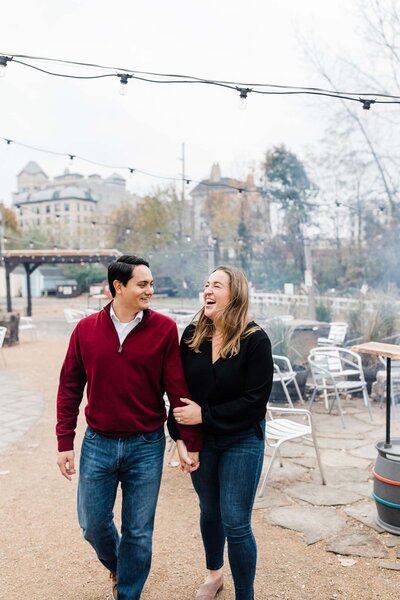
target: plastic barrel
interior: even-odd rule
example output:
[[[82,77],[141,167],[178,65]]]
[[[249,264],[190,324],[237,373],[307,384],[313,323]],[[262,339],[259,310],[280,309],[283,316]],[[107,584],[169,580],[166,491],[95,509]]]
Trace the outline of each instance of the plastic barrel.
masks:
[[[391,441],[390,447],[385,447],[385,442],[381,441],[377,442],[376,447],[378,451],[378,455],[373,472],[374,478],[373,498],[375,499],[378,515],[376,520],[378,525],[385,530],[400,536],[400,438],[396,438]]]

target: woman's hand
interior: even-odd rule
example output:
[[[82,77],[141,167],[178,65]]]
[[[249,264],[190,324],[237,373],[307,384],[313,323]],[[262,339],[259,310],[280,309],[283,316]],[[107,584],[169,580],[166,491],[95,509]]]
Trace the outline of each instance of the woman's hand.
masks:
[[[190,473],[198,469],[200,465],[198,452],[188,452],[185,443],[181,440],[177,440],[176,443],[177,448],[180,461],[180,468],[183,473]]]
[[[200,405],[189,399],[185,398],[180,398],[181,402],[185,403],[188,406],[174,408],[173,411],[174,416],[178,424],[187,425],[196,425],[202,423],[202,416],[201,409]]]

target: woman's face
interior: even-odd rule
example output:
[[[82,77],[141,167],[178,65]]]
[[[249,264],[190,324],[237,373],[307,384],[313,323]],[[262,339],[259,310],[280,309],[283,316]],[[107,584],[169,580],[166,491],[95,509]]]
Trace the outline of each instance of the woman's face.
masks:
[[[214,321],[214,320],[227,305],[230,300],[230,280],[228,274],[221,270],[217,270],[210,275],[205,285],[204,294],[204,312],[207,317]]]

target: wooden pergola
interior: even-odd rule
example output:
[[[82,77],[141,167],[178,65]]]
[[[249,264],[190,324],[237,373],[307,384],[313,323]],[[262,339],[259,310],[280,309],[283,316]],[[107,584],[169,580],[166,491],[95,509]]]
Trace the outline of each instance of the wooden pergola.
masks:
[[[7,311],[12,313],[12,304],[10,278],[11,272],[21,263],[26,271],[27,303],[27,316],[32,316],[32,301],[30,276],[33,271],[41,265],[56,264],[70,264],[99,263],[107,265],[115,260],[122,254],[117,249],[108,249],[106,250],[58,250],[54,251],[50,250],[15,250],[7,252],[3,255],[3,260],[5,268],[7,301]]]

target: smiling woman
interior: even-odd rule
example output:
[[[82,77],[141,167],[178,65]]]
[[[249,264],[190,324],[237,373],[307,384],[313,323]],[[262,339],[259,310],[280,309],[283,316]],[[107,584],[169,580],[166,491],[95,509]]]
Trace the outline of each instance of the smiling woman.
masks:
[[[230,564],[235,586],[236,598],[252,600],[256,563],[256,545],[250,524],[254,498],[262,467],[264,451],[265,412],[273,377],[273,367],[270,342],[266,333],[248,318],[249,300],[248,282],[241,271],[233,267],[221,266],[210,274],[204,290],[204,304],[197,321],[186,328],[181,339],[182,364],[192,400],[182,399],[186,406],[175,408],[169,418],[170,436],[176,439],[183,471],[191,471],[193,484],[200,499],[201,515],[201,530],[205,551],[208,574],[205,583],[200,586],[197,598],[212,600],[224,584],[222,571],[225,540],[228,542]],[[205,435],[203,449],[200,453],[200,465],[187,466],[185,446],[176,429],[174,417],[179,424],[192,425],[202,423]]]

